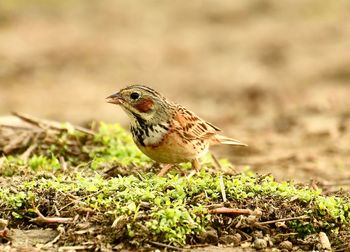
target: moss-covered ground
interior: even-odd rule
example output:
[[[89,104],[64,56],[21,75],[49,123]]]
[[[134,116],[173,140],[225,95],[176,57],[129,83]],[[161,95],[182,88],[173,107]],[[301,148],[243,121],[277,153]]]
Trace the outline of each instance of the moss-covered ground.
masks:
[[[92,125],[92,131],[80,130],[68,124],[53,127],[49,124],[39,124],[29,127],[2,127],[0,133],[0,150],[2,154],[0,162],[0,240],[3,246],[15,244],[15,237],[12,230],[57,229],[56,237],[42,245],[32,244],[43,249],[52,250],[66,247],[79,248],[83,250],[105,250],[158,248],[171,250],[209,245],[250,247],[257,249],[268,249],[277,248],[283,251],[293,250],[306,251],[328,249],[327,240],[333,249],[340,251],[349,250],[350,223],[350,200],[344,192],[331,195],[324,195],[321,189],[287,182],[277,182],[271,175],[261,176],[248,172],[236,174],[231,164],[224,160],[220,161],[221,167],[213,164],[210,155],[204,158],[201,172],[191,177],[186,176],[189,172],[188,163],[176,168],[163,178],[156,175],[160,167],[138,151],[128,133],[118,125],[99,124]]]

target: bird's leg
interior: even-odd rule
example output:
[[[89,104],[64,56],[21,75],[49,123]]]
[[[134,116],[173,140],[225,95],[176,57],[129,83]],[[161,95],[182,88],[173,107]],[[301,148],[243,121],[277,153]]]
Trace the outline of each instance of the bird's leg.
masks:
[[[200,171],[201,167],[200,163],[199,163],[198,159],[194,159],[191,163],[192,164],[192,168],[193,168],[189,174],[188,173],[187,178],[191,178],[194,174]]]
[[[167,172],[174,166],[171,164],[165,164],[162,168],[161,171],[156,175],[163,177],[166,173],[167,175]]]
[[[196,172],[199,172],[201,168],[201,167],[200,163],[198,159],[194,159],[191,163],[192,164],[192,168],[194,168]]]

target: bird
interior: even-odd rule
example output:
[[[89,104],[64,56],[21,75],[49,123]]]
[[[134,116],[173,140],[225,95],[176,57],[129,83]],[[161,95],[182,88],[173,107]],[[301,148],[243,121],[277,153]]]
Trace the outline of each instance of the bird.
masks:
[[[130,129],[133,140],[139,149],[147,156],[157,162],[165,165],[157,175],[164,176],[170,168],[176,164],[187,162],[191,162],[194,173],[201,169],[199,159],[208,152],[211,145],[225,144],[243,146],[247,145],[235,139],[230,138],[220,134],[220,129],[212,124],[202,119],[191,111],[180,105],[169,100],[153,89],[144,85],[130,85],[111,95],[106,98],[107,103],[118,105],[126,112],[130,120]]]

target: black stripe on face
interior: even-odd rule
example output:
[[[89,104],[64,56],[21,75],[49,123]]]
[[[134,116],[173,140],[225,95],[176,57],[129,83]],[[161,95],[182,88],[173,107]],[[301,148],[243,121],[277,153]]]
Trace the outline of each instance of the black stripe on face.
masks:
[[[144,119],[139,115],[137,113],[131,112],[135,118],[139,126],[140,127],[133,127],[135,132],[134,136],[135,135],[139,142],[142,146],[145,146],[143,141],[145,137],[149,137],[150,135],[150,125],[148,125],[147,121]]]
[[[147,124],[147,121],[144,119],[138,114],[134,112],[131,112],[136,119],[141,128],[145,128]]]
[[[131,127],[131,132],[133,136],[134,139],[136,139],[137,143],[144,147],[145,147],[144,140],[144,136],[143,138],[144,133],[141,128],[137,129],[139,128]]]
[[[140,127],[140,130],[141,128],[143,132],[148,138],[149,136],[149,127],[146,120],[142,118],[138,115],[134,113],[133,113]]]

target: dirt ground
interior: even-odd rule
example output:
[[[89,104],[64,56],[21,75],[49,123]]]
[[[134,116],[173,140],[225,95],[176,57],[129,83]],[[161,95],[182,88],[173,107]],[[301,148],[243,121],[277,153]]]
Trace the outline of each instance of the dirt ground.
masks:
[[[330,190],[334,189],[332,185],[350,184],[350,61],[350,2],[345,0],[331,1],[306,0],[302,1],[232,1],[228,0],[160,1],[101,0],[97,1],[71,0],[64,1],[44,0],[37,1],[3,0],[0,5],[0,115],[6,115],[13,111],[24,112],[38,117],[82,123],[92,120],[103,120],[109,122],[119,122],[126,126],[127,119],[122,110],[106,103],[104,98],[128,84],[141,83],[155,88],[169,98],[188,107],[204,118],[223,129],[226,134],[249,144],[247,149],[221,147],[214,150],[220,157],[226,157],[236,164],[239,171],[249,168],[258,173],[271,173],[279,179],[290,179],[307,182],[313,179],[320,182]]]

